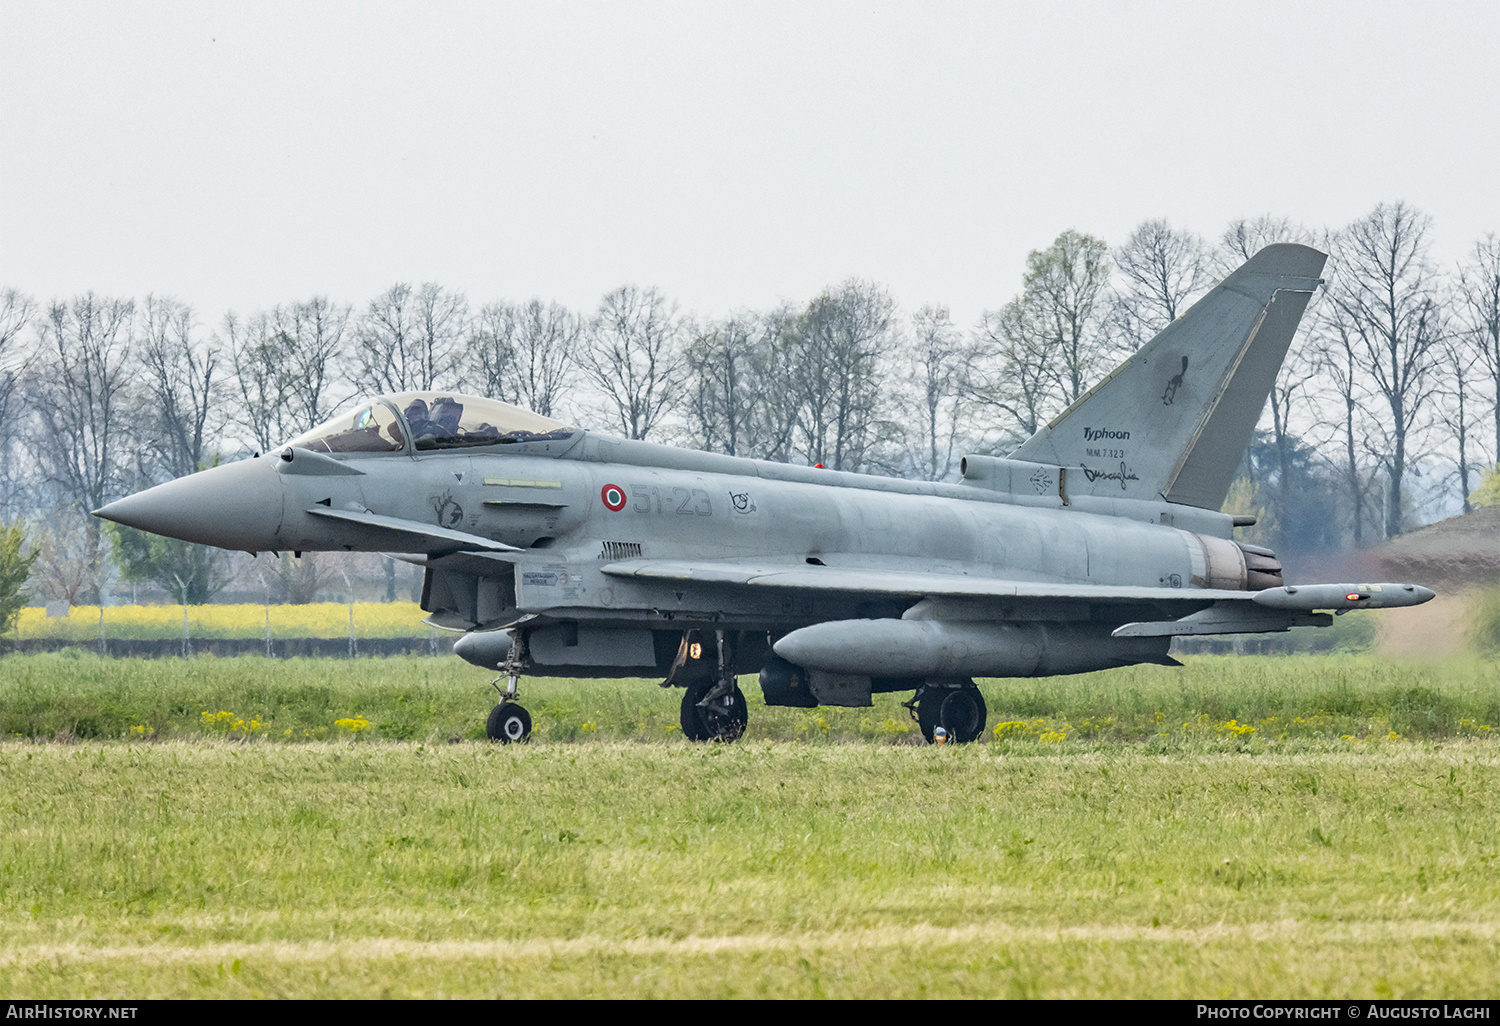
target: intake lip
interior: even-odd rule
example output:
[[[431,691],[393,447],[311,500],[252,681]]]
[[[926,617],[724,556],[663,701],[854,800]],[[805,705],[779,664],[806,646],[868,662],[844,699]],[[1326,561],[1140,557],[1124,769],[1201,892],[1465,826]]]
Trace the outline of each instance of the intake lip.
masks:
[[[254,552],[279,548],[277,537],[283,516],[282,483],[271,459],[250,459],[205,470],[154,487],[110,503],[93,512],[95,516],[144,531],[189,542]]]

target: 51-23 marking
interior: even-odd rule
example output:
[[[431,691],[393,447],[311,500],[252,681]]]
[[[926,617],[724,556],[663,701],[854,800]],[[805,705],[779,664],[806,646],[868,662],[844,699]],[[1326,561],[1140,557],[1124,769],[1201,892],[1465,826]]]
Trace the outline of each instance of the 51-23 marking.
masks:
[[[673,513],[681,515],[711,516],[714,512],[709,494],[704,489],[690,489],[679,486],[668,488],[635,483],[630,486],[631,498],[630,508],[640,514],[660,514]]]

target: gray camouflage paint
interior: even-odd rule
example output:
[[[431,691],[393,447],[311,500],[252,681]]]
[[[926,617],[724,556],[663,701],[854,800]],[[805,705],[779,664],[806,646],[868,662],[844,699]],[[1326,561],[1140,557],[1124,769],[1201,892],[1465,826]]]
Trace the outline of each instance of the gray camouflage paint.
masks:
[[[497,667],[511,641],[505,627],[525,618],[533,656],[552,672],[640,675],[651,659],[663,670],[685,630],[729,630],[770,636],[778,654],[832,674],[912,677],[1061,673],[1165,658],[1171,634],[1272,630],[1328,619],[1312,609],[1412,604],[1432,596],[1415,586],[1324,585],[1324,591],[1252,588],[1244,551],[1232,541],[1233,518],[1217,512],[1326,257],[1305,246],[1267,247],[1007,459],[966,456],[959,484],[917,482],[756,461],[592,434],[467,450],[330,456],[295,448],[191,475],[109,505],[98,515],[189,541],[251,551],[374,551],[406,553],[426,567],[423,606],[437,625],[471,632],[456,649],[471,662]]]

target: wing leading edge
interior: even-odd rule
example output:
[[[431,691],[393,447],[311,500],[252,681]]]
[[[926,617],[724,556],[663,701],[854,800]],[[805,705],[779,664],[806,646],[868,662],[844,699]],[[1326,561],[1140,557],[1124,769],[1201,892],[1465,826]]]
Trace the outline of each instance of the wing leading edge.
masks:
[[[1020,581],[980,576],[877,569],[715,561],[628,560],[605,565],[601,572],[619,578],[848,593],[853,592],[918,598],[942,597],[1069,599],[1116,602],[1253,602],[1266,609],[1293,613],[1324,609],[1379,608],[1420,604],[1434,596],[1429,589],[1407,584],[1332,584],[1282,587],[1256,591]]]

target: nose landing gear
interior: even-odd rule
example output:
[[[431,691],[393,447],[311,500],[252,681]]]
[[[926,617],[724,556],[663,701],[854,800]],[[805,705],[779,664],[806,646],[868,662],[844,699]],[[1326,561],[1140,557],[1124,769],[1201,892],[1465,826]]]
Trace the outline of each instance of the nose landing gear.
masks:
[[[526,742],[529,738],[532,728],[530,714],[518,703],[520,675],[524,657],[522,634],[517,631],[503,667],[507,685],[503,692],[499,687],[499,677],[490,683],[502,694],[502,701],[493,708],[486,722],[486,734],[491,741],[505,744]]]

